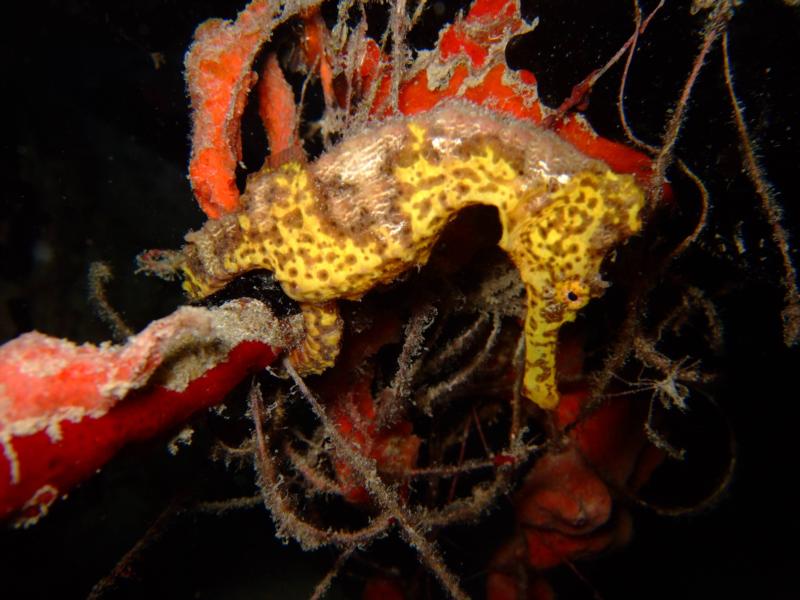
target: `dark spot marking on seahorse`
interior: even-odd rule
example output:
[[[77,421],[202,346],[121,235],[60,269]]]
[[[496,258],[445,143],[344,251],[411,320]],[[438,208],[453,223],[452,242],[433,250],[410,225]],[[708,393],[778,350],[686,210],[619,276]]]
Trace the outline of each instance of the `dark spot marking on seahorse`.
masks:
[[[270,225],[262,234],[263,238],[271,245],[276,245],[280,242],[281,238],[279,230],[277,226],[273,221]]]
[[[380,255],[385,255],[387,248],[387,244],[383,239],[379,238],[375,238],[373,243],[374,243],[375,252]]]
[[[424,197],[426,198],[416,203],[416,207],[419,213],[419,218],[422,220],[426,219],[432,208],[432,203],[429,197]]]
[[[585,232],[590,226],[592,222],[591,216],[581,210],[580,217],[580,221],[574,228],[574,232],[577,234],[581,234]]]
[[[418,186],[418,189],[429,189],[435,187],[441,186],[448,179],[445,175],[440,173],[440,174],[421,179]]]
[[[298,229],[302,227],[303,223],[303,215],[301,211],[296,207],[295,209],[289,212],[284,215],[283,220],[287,227],[294,229]]]
[[[327,270],[323,269],[322,269],[317,272],[317,277],[323,282],[328,280],[329,278],[329,274]]]
[[[452,176],[460,180],[466,179],[471,180],[476,182],[480,182],[481,178],[475,170],[471,168],[467,167],[460,167],[453,169]]]
[[[538,368],[540,368],[541,372],[536,378],[537,382],[542,383],[547,382],[550,378],[552,369],[546,366],[542,366]]]
[[[410,197],[416,190],[416,186],[415,186],[404,181],[399,181],[396,185],[397,194],[399,199],[401,202],[406,199]]]
[[[274,256],[277,264],[282,265],[287,264],[290,260],[290,256],[289,252],[282,252],[276,249],[274,252]]]
[[[559,313],[560,317],[558,321],[556,321],[557,325],[558,326],[546,328],[542,333],[542,336],[546,338],[551,338],[555,341],[557,339],[559,331],[559,325],[563,323],[564,319],[563,315],[565,311],[563,304],[559,308]],[[569,311],[574,314],[576,311]]]

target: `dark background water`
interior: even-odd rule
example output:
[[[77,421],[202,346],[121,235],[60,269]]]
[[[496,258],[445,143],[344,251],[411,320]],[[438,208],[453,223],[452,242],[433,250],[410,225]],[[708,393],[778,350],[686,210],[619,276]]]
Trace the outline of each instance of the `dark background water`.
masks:
[[[6,12],[2,76],[5,103],[0,221],[0,341],[31,329],[80,341],[102,341],[110,335],[87,304],[86,271],[91,260],[107,261],[118,276],[108,289],[111,301],[137,330],[181,302],[176,286],[134,275],[133,257],[145,248],[179,246],[184,232],[204,222],[186,181],[189,123],[181,60],[197,24],[210,17],[234,18],[239,3],[154,0],[126,3],[49,1]],[[794,462],[800,357],[782,346],[779,315],[782,299],[780,262],[742,166],[717,50],[711,56],[699,83],[677,151],[707,183],[714,204],[710,224],[698,247],[675,269],[689,281],[704,284],[718,300],[725,328],[726,350],[715,366],[721,377],[713,393],[732,423],[738,442],[738,468],[730,490],[716,508],[696,516],[672,519],[637,511],[635,540],[626,549],[578,567],[604,598],[794,597],[794,574],[800,553],[795,546],[800,529]],[[0,594],[4,597],[81,597],[132,546],[161,511],[180,494],[223,494],[247,491],[252,475],[248,468],[232,475],[206,458],[210,436],[201,416],[195,445],[173,458],[165,450],[165,440],[124,451],[109,467],[57,505],[47,519],[31,530],[0,532]],[[275,543],[269,515],[259,509],[225,517],[187,517],[178,520],[143,556],[136,578],[111,597],[305,597],[330,563],[332,553],[302,554],[296,546]],[[800,10],[776,1],[744,2],[730,26],[731,50],[738,90],[769,177],[785,210],[785,222],[797,234],[797,165],[800,154],[800,67],[795,57],[800,43]],[[523,3],[525,16],[542,18],[537,30],[508,50],[511,65],[528,67],[538,75],[542,99],[554,106],[576,82],[614,52],[630,32],[632,2],[548,1]],[[701,18],[689,16],[687,2],[670,2],[645,36],[632,69],[627,105],[631,123],[644,140],[656,144],[700,40]],[[601,134],[622,140],[615,107],[618,66],[596,88],[586,115]],[[554,574],[564,598],[592,597],[587,587],[566,570]],[[449,550],[456,559],[477,570],[483,551],[476,546]],[[431,15],[431,27],[454,11],[442,3]],[[502,515],[490,523],[507,527]],[[678,191],[691,189],[676,181]]]

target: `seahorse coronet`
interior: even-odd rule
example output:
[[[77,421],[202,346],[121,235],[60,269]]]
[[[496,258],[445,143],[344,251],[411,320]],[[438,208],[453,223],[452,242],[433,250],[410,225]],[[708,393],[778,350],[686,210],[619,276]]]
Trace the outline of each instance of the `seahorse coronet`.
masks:
[[[335,363],[342,327],[335,301],[342,299],[358,299],[378,285],[395,280],[401,273],[425,264],[444,227],[465,207],[480,204],[496,207],[501,226],[500,245],[518,269],[527,291],[525,395],[544,408],[556,407],[555,354],[558,329],[604,288],[599,274],[602,260],[612,248],[640,230],[644,194],[631,175],[614,173],[603,162],[589,158],[551,132],[464,102],[450,101],[424,114],[392,118],[350,135],[309,165],[291,161],[275,169],[265,168],[249,177],[239,211],[207,223],[201,230],[187,234],[181,266],[187,295],[198,300],[216,291],[239,274],[255,269],[270,269],[287,295],[299,302],[306,322],[306,341],[291,357],[301,373],[320,373]]]

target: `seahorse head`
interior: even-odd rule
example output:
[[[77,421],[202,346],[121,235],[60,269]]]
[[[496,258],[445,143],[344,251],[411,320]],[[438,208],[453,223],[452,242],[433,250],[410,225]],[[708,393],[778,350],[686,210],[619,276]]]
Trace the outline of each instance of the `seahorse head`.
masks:
[[[507,236],[506,249],[519,270],[527,291],[525,394],[543,408],[553,408],[558,402],[555,378],[555,354],[558,331],[561,325],[575,319],[577,312],[593,298],[601,294],[606,285],[600,277],[601,262],[615,246],[641,229],[640,213],[645,201],[644,194],[632,176],[596,169],[577,173],[558,182],[540,210],[517,220],[515,230]]]

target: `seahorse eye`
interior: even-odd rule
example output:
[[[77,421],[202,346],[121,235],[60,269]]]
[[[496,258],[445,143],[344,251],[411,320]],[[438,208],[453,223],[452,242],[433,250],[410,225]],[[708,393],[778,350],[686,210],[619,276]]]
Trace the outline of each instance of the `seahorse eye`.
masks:
[[[579,279],[574,279],[569,281],[565,281],[557,291],[556,296],[566,307],[573,310],[577,310],[581,308],[588,302],[591,297],[591,290],[584,282]]]

